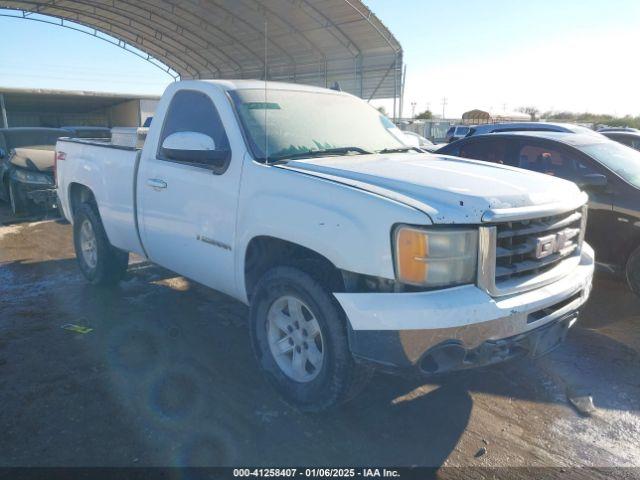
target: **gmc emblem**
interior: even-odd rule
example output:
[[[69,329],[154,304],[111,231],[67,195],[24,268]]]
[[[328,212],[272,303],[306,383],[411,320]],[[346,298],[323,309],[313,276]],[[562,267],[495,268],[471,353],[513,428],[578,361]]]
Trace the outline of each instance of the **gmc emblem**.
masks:
[[[564,248],[568,239],[567,231],[563,230],[558,233],[532,239],[535,248],[532,253],[532,256],[536,259],[541,259],[558,252]]]

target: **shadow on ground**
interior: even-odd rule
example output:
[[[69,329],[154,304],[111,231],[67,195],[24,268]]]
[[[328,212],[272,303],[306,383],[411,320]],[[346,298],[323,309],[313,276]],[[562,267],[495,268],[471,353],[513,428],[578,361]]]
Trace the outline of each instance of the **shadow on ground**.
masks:
[[[338,410],[318,415],[303,415],[283,404],[256,369],[249,344],[244,305],[152,265],[140,262],[130,267],[129,278],[113,291],[94,289],[79,276],[74,259],[4,258],[0,270],[0,391],[4,392],[0,420],[6,429],[0,439],[1,465],[115,466],[126,465],[412,465],[475,464],[474,454],[484,445],[502,453],[486,457],[496,464],[581,464],[595,460],[616,462],[605,447],[592,448],[578,459],[582,447],[560,449],[553,439],[570,433],[580,419],[567,405],[564,388],[575,385],[591,389],[597,406],[604,411],[637,413],[640,409],[638,323],[628,319],[638,312],[638,302],[611,280],[598,281],[580,328],[573,329],[566,345],[540,361],[525,359],[493,367],[426,380],[377,375],[360,397]],[[79,334],[60,328],[69,323],[90,327],[92,332]],[[570,425],[563,430],[553,430],[557,417],[569,418]],[[639,421],[635,415],[631,420],[630,434],[635,434]]]

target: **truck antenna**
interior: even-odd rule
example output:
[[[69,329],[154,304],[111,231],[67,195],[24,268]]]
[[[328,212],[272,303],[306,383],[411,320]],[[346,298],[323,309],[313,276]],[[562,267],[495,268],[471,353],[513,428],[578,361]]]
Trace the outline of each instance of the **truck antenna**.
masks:
[[[268,110],[267,99],[268,83],[267,85],[268,75],[268,53],[267,49],[268,39],[268,22],[265,10],[264,33],[264,107],[264,123],[265,145],[265,164],[269,164],[268,125],[267,114]]]

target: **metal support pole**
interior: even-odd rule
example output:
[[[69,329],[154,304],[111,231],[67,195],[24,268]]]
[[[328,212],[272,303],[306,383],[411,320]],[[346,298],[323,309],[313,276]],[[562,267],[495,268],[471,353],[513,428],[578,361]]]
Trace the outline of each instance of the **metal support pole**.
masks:
[[[359,54],[357,64],[358,70],[359,82],[357,86],[359,93],[360,98],[364,98],[364,80],[363,63],[363,59],[361,54]]]
[[[328,84],[327,61],[325,58],[324,65],[324,78],[325,88],[328,88]]]
[[[0,92],[0,108],[2,113],[3,127],[4,128],[8,128],[9,126],[7,116],[5,101],[4,94]]]
[[[354,67],[354,74],[353,81],[354,81],[352,93],[355,94],[357,93],[357,81],[358,71],[357,60],[357,56],[355,56],[353,61]]]
[[[399,107],[399,115],[400,119],[402,119],[404,103],[405,84],[406,82],[406,74],[407,66],[405,62],[403,69],[403,71],[401,79],[400,100]]]
[[[397,54],[396,54],[393,67],[394,69],[394,89],[393,110],[393,122],[396,123],[397,121],[396,111],[397,105],[398,90],[397,79]]]

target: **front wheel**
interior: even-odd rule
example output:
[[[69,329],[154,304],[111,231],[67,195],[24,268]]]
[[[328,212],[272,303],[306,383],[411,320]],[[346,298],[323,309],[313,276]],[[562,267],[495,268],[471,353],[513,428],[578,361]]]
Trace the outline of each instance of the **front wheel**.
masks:
[[[78,208],[74,216],[73,234],[76,256],[80,269],[87,280],[94,285],[104,286],[117,284],[125,274],[128,263],[128,253],[114,247],[110,244],[98,213],[94,206],[88,203],[83,203]]]
[[[287,402],[303,411],[315,412],[331,408],[350,399],[365,385],[371,374],[370,369],[355,362],[349,349],[344,315],[325,288],[304,271],[291,267],[276,267],[266,273],[257,285],[251,308],[251,330],[252,342],[258,363],[271,383]]]
[[[640,247],[638,247],[630,256],[627,262],[626,269],[626,277],[627,283],[630,289],[636,296],[640,297]]]

